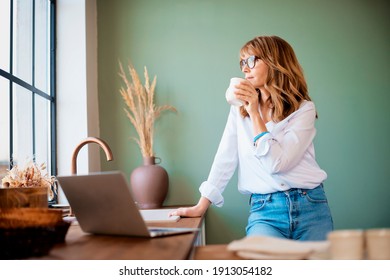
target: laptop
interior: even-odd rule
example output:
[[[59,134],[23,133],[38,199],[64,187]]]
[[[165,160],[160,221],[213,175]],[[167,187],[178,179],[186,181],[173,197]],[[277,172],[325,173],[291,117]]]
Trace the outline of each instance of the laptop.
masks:
[[[130,189],[122,172],[118,171],[104,172],[85,175],[57,176],[57,178],[63,191],[82,230],[85,232],[96,234],[116,235],[140,237],[155,237],[195,232],[199,230],[195,228],[152,227],[148,227],[141,213],[132,197]],[[172,220],[177,220],[177,217],[173,217]]]

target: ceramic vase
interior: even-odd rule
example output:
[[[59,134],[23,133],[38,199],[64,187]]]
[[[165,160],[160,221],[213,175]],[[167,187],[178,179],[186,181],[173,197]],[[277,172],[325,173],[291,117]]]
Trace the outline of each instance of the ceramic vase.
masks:
[[[136,168],[131,174],[130,178],[131,188],[133,195],[135,201],[140,209],[152,209],[161,208],[166,197],[168,192],[169,182],[169,178],[167,173],[165,169],[159,165],[158,165],[161,161],[158,164],[155,157],[143,157],[143,165]]]

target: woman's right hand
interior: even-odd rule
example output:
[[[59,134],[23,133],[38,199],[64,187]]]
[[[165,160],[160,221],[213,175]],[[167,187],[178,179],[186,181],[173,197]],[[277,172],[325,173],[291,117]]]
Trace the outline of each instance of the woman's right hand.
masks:
[[[211,203],[207,198],[203,197],[201,197],[197,205],[190,207],[182,207],[175,210],[168,215],[172,216],[191,217],[198,217],[202,216],[206,212],[208,208]]]
[[[259,94],[256,89],[249,80],[242,80],[240,83],[235,86],[236,88],[235,93],[236,97],[245,103],[245,108],[249,115],[251,115],[254,113],[258,113],[259,107]]]

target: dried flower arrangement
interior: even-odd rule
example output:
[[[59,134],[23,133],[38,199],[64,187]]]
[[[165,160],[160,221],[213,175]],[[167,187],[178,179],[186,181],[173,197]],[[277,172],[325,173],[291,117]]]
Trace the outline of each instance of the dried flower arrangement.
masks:
[[[55,182],[55,176],[49,176],[46,171],[45,173],[46,167],[44,163],[38,166],[38,164],[31,161],[26,164],[25,168],[21,168],[17,165],[13,166],[13,168],[7,172],[7,174],[2,180],[2,188],[15,188],[38,187],[48,187],[49,197],[50,200],[55,196],[51,187]]]
[[[162,112],[168,110],[174,112],[178,112],[174,107],[169,105],[157,106],[154,104],[154,100],[156,83],[156,75],[150,85],[150,81],[146,66],[144,69],[145,84],[142,86],[139,76],[133,66],[128,65],[128,70],[132,79],[132,83],[129,81],[121,63],[119,63],[120,69],[119,75],[125,84],[125,87],[120,88],[120,92],[127,106],[124,110],[131,123],[134,127],[138,135],[138,139],[134,137],[132,139],[136,141],[140,148],[143,157],[154,157],[153,147],[154,125],[155,121],[159,118]]]

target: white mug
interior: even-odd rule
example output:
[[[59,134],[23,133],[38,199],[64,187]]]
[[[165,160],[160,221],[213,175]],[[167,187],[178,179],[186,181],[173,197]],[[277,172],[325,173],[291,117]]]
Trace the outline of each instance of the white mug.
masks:
[[[230,83],[225,95],[228,103],[235,106],[240,106],[244,105],[244,102],[241,100],[237,99],[236,95],[235,94],[235,89],[236,91],[235,85],[239,84],[241,81],[245,81],[245,79],[234,77],[235,78],[231,78]]]

